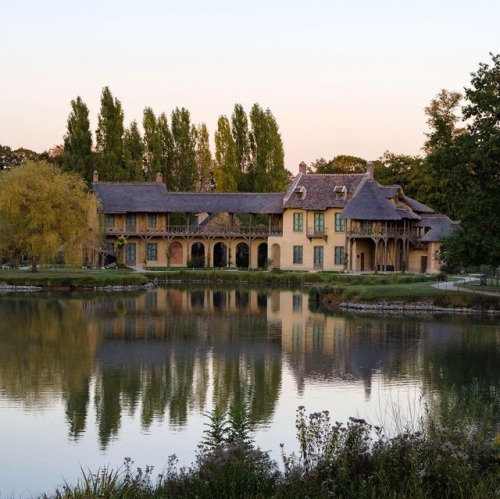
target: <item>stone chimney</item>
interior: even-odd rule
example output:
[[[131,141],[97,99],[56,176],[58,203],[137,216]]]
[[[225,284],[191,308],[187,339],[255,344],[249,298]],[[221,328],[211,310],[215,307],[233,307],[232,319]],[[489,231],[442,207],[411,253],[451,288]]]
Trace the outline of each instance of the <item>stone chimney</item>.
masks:
[[[91,181],[95,182],[98,182],[99,180],[99,175],[97,170],[94,170],[93,175],[93,180]]]
[[[367,170],[366,172],[369,179],[374,179],[374,166],[372,161],[369,161],[367,164]]]
[[[161,183],[163,183],[163,174],[160,172],[159,171],[156,175],[156,182]]]
[[[299,165],[299,173],[306,175],[307,173],[307,165],[303,160]]]

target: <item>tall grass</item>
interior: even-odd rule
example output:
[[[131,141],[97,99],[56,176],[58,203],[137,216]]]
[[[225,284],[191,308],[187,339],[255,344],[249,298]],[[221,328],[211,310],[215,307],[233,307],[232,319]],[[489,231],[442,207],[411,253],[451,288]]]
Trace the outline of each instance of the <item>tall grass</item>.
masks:
[[[233,406],[227,414],[218,408],[207,414],[207,430],[191,467],[178,468],[175,456],[170,457],[166,470],[153,483],[152,468],[132,470],[132,461],[126,460],[124,467],[116,472],[104,469],[95,474],[86,474],[75,487],[65,485],[51,496],[58,499],[67,498],[113,497],[196,498],[257,497],[294,498],[313,497],[362,498],[395,497],[416,498],[475,498],[498,497],[500,490],[500,436],[498,425],[498,403],[494,417],[485,417],[481,410],[482,400],[475,385],[458,391],[452,390],[443,397],[439,417],[421,417],[420,427],[404,430],[395,436],[385,436],[384,429],[357,418],[350,418],[346,423],[334,422],[327,411],[308,414],[303,406],[298,408],[295,421],[299,448],[297,453],[287,454],[282,446],[281,466],[253,444],[247,409],[243,406]],[[466,411],[461,403],[464,396],[466,400]]]

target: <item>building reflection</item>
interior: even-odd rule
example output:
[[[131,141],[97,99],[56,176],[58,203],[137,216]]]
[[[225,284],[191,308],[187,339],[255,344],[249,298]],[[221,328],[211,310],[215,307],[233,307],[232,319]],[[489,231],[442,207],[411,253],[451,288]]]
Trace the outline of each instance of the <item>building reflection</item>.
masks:
[[[233,401],[246,402],[254,423],[267,424],[272,420],[281,393],[284,364],[292,375],[298,394],[303,393],[309,384],[340,385],[350,384],[370,398],[374,375],[388,383],[411,380],[435,394],[478,378],[481,392],[493,398],[499,394],[500,327],[495,319],[379,317],[310,310],[306,294],[279,291],[186,289],[160,288],[139,293],[116,295],[104,294],[70,298],[44,295],[40,297],[9,297],[0,301],[0,396],[19,401],[26,407],[44,407],[63,397],[70,437],[77,440],[85,431],[90,411],[95,411],[100,444],[104,448],[119,433],[123,418],[129,415],[139,416],[142,427],[147,430],[157,420],[177,428],[186,425],[190,414],[204,412],[216,404],[226,410]],[[439,398],[437,394],[432,406],[439,411]]]

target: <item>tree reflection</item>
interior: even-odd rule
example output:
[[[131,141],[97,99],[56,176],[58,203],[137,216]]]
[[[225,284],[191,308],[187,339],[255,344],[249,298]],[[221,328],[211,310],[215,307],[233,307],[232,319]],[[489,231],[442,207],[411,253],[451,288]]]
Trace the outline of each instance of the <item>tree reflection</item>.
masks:
[[[148,292],[122,295],[90,295],[70,299],[52,295],[3,297],[0,304],[0,394],[27,407],[47,407],[56,400],[64,400],[69,437],[77,441],[85,431],[89,412],[94,409],[100,445],[103,450],[118,435],[124,416],[137,417],[144,431],[160,420],[174,427],[186,426],[190,413],[202,413],[216,405],[225,410],[234,402],[244,402],[249,409],[252,423],[261,424],[271,421],[280,395],[284,362],[295,378],[297,391],[302,392],[308,383],[343,383],[356,381],[370,399],[374,374],[387,385],[397,379],[418,382],[435,397],[430,399],[432,411],[439,412],[439,395],[476,379],[485,404],[499,396],[499,326],[495,320],[384,317],[338,313],[324,313],[308,310],[298,294],[274,291],[268,294],[249,290],[167,289],[159,288]]]
[[[89,398],[89,381],[94,357],[99,339],[96,323],[93,319],[92,302],[85,300],[71,300],[44,295],[35,297],[30,296],[14,297],[8,296],[2,298],[0,309],[0,375],[2,390],[9,398],[21,402],[28,408],[43,407],[62,396],[66,403],[66,415],[68,420],[70,436],[75,438],[84,431]]]

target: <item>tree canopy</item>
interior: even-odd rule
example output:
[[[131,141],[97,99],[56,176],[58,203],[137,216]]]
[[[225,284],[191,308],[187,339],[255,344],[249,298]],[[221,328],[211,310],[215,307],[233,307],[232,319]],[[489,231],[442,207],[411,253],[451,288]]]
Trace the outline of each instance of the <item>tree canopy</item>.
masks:
[[[445,242],[443,256],[448,267],[486,264],[493,266],[500,266],[500,65],[500,54],[496,55],[491,54],[492,64],[481,63],[477,72],[471,74],[472,77],[470,87],[465,89],[464,103],[462,114],[466,127],[463,131],[452,133],[447,141],[435,147],[429,156],[433,161],[437,153],[447,159],[445,168],[434,168],[431,173],[438,183],[445,181],[444,185],[450,185],[447,190],[450,206],[449,210],[461,221],[461,228],[457,231]],[[430,163],[431,167],[436,165],[435,161]]]
[[[89,222],[92,214],[97,213],[95,197],[88,192],[84,181],[77,173],[63,172],[56,166],[43,161],[29,161],[0,175],[0,253],[17,260],[22,254],[30,258],[33,271],[39,262],[54,261],[59,252],[70,262],[82,262],[82,244],[91,245],[98,236],[98,230],[89,230]]]

